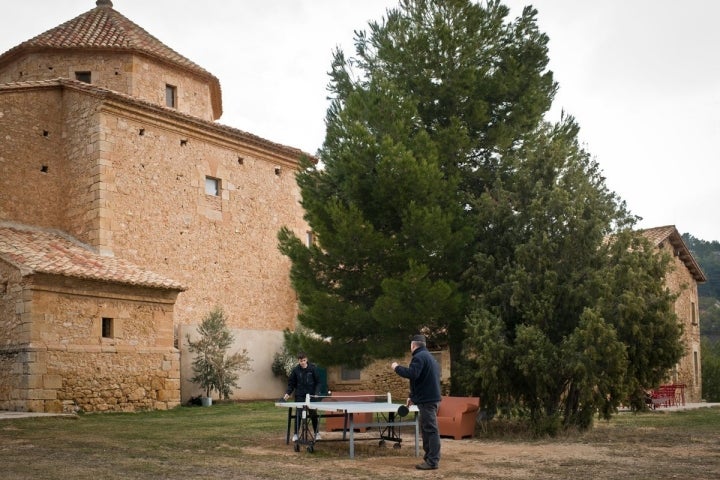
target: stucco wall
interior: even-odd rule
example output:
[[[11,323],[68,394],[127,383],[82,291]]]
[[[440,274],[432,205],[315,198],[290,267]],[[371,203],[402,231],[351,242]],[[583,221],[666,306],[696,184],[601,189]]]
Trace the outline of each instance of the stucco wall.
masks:
[[[283,341],[283,332],[262,330],[244,329],[230,329],[235,339],[233,344],[228,350],[228,355],[247,349],[247,354],[251,361],[249,366],[253,371],[239,372],[240,376],[238,383],[239,388],[233,390],[232,399],[276,399],[281,397],[286,387],[285,381],[279,377],[275,377],[271,369],[275,353],[282,349]],[[189,352],[187,345],[187,334],[193,341],[197,339],[197,324],[191,325],[181,325],[179,330],[180,334],[182,402],[186,402],[193,396],[204,395],[199,386],[189,381],[193,377],[192,364],[194,354]],[[217,399],[219,394],[215,392],[211,395]]]

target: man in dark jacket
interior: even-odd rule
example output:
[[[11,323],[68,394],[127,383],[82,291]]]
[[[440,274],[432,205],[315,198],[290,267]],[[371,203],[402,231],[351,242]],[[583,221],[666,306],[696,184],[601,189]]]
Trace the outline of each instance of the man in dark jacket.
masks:
[[[286,401],[294,390],[295,402],[304,402],[308,394],[312,397],[318,396],[321,384],[320,378],[316,370],[316,366],[308,361],[307,355],[303,352],[299,352],[297,356],[298,360],[298,364],[293,369],[289,377],[287,390],[283,398]],[[315,440],[319,440],[317,411],[313,409],[309,411],[315,436]],[[296,411],[295,426],[295,433],[293,437],[293,441],[297,441],[299,415],[299,411]]]
[[[412,358],[408,367],[403,367],[394,362],[390,366],[399,376],[410,379],[410,396],[407,401],[408,406],[414,403],[419,409],[424,455],[424,462],[415,466],[421,470],[432,470],[438,468],[440,457],[440,438],[437,420],[438,405],[441,400],[440,371],[438,363],[426,348],[426,338],[422,335],[415,335],[412,339],[410,346],[412,354]]]

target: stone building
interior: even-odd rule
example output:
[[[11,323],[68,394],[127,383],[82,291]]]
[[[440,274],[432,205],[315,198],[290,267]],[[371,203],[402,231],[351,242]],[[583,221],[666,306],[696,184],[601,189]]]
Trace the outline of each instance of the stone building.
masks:
[[[189,382],[192,354],[187,354],[185,338],[216,305],[224,309],[236,338],[235,349],[247,348],[253,372],[242,376],[235,398],[275,398],[284,386],[270,373],[273,356],[282,346],[282,329],[294,327],[297,300],[289,280],[289,261],[278,251],[276,234],[285,225],[302,238],[307,231],[294,174],[306,153],[215,122],[223,114],[219,79],[168,47],[114,9],[110,0],[97,0],[96,7],[1,54],[0,63],[0,409],[43,411],[78,408],[88,411],[171,407],[201,392]]]
[[[667,383],[684,385],[685,401],[698,402],[702,399],[702,384],[700,334],[698,295],[698,284],[706,281],[705,275],[687,247],[675,226],[671,225],[642,230],[642,234],[657,248],[660,253],[669,253],[672,258],[671,268],[665,280],[667,286],[671,292],[677,295],[674,307],[678,320],[683,327],[683,334],[682,341],[686,353],[672,371],[668,372]]]

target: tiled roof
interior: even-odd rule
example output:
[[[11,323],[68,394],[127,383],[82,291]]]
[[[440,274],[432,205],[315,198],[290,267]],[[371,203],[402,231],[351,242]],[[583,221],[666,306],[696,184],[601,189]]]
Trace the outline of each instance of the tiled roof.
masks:
[[[219,80],[209,72],[167,46],[136,24],[112,8],[112,2],[108,0],[98,0],[96,7],[66,22],[16,46],[0,55],[0,65],[26,52],[38,51],[48,49],[67,49],[108,50],[142,54],[162,61],[171,63],[208,79],[214,92],[213,106],[216,112],[216,118],[220,116],[222,111]]]
[[[209,72],[165,45],[142,28],[112,8],[112,3],[100,1],[98,6],[64,23],[20,44],[7,52],[3,56],[20,49],[38,49],[43,48],[66,49],[100,49],[123,50],[143,53],[169,61],[195,71],[205,76],[212,76]]]
[[[704,273],[686,245],[681,236],[674,225],[663,226],[640,230],[640,233],[651,242],[654,246],[658,246],[663,242],[668,241],[673,248],[674,255],[679,257],[688,269],[695,280],[700,283],[707,281]]]
[[[118,258],[102,256],[94,252],[92,248],[59,231],[31,227],[10,222],[0,222],[0,259],[18,268],[24,276],[41,273],[108,282],[183,291],[185,287],[178,282],[144,269],[127,261]]]

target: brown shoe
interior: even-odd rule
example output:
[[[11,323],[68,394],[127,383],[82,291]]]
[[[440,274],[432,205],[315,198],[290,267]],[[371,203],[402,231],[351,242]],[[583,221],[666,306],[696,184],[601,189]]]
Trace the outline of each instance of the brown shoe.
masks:
[[[421,470],[433,470],[439,468],[436,466],[432,466],[425,462],[416,465],[416,469]]]

